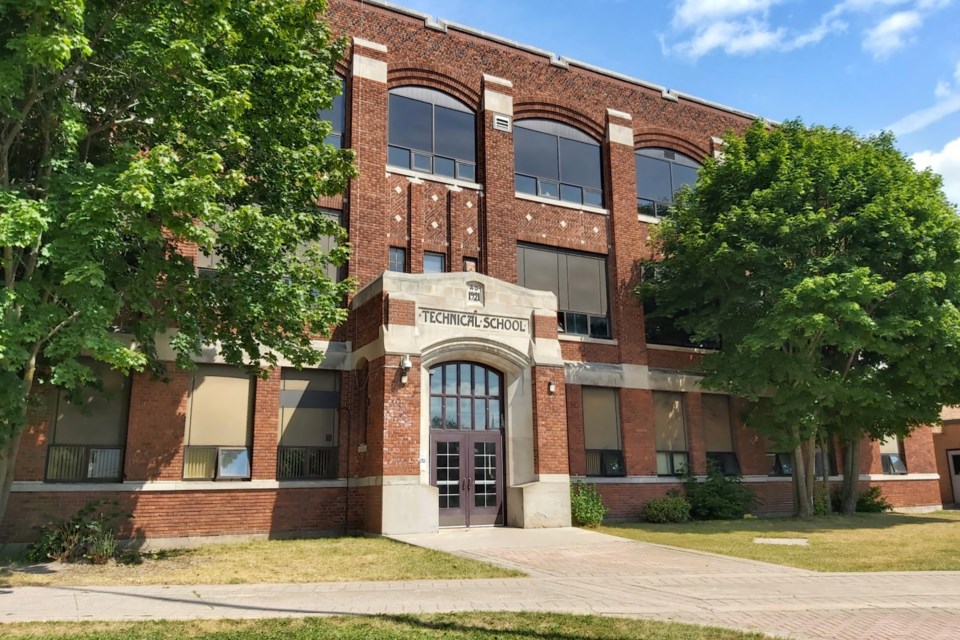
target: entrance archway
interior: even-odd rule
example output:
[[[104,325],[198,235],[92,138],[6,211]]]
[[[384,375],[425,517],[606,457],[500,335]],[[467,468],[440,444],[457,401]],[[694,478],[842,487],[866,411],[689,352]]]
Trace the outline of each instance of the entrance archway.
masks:
[[[500,371],[478,363],[460,361],[437,364],[429,369],[429,404],[431,483],[438,488],[439,526],[455,526],[503,525],[504,521],[504,407],[503,398],[504,378]]]

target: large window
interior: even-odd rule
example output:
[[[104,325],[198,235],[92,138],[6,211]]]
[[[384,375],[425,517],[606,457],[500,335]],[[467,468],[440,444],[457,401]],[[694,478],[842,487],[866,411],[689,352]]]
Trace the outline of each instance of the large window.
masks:
[[[711,394],[702,394],[702,410],[705,433],[706,454],[707,460],[713,461],[722,472],[727,475],[739,475],[740,468],[733,444],[729,402],[729,397],[725,395]]]
[[[345,105],[346,83],[345,79],[341,77],[341,86],[339,95],[333,97],[332,104],[329,109],[321,110],[317,113],[319,118],[331,122],[332,126],[332,132],[325,138],[325,142],[339,148],[343,148],[343,135],[345,127]]]
[[[388,122],[388,164],[392,166],[472,182],[476,181],[476,137],[475,114],[469,107],[447,94],[424,87],[407,86],[393,89],[389,93]]]
[[[599,207],[603,206],[600,145],[584,133],[570,126],[554,121],[539,119],[529,119],[514,123],[515,172],[515,192]]]
[[[903,452],[902,440],[894,436],[881,440],[879,444],[883,474],[892,475],[902,475],[908,473]]]
[[[683,397],[681,393],[653,391],[655,439],[657,462],[657,473],[661,476],[673,476],[678,475],[688,468],[689,463]]]
[[[251,412],[253,393],[253,380],[245,371],[222,365],[200,365],[193,375],[187,421],[187,429],[184,456],[184,479],[221,480],[250,478]]]
[[[591,476],[621,476],[625,475],[620,436],[620,424],[617,391],[611,388],[582,387],[583,421],[586,461],[586,475]]]
[[[339,374],[333,371],[283,369],[281,375],[280,420],[277,479],[336,478],[337,472]]]
[[[51,482],[118,481],[122,478],[123,456],[129,402],[130,378],[104,366],[94,365],[95,370],[100,377],[103,390],[84,389],[77,392],[72,403],[64,391],[58,391],[51,446],[47,450],[46,481]]]
[[[678,190],[685,185],[695,185],[697,177],[697,171],[701,165],[692,158],[670,150],[659,148],[645,148],[636,151],[635,157],[638,213],[653,217],[661,217],[665,215]]]
[[[448,363],[431,368],[429,374],[430,402],[430,428],[439,429],[497,430],[503,428],[503,417],[501,399],[502,378],[498,372],[478,364],[468,363]]]
[[[561,332],[598,338],[610,338],[610,327],[608,311],[606,256],[582,253],[540,246],[518,245],[518,282],[521,286],[538,290],[551,291],[557,295],[559,308],[558,315],[558,325]]]
[[[327,277],[334,282],[341,282],[346,276],[346,264],[342,265],[337,265],[329,263],[325,265],[324,270]],[[324,253],[328,253],[338,246],[336,236],[321,236],[318,241],[319,247]],[[320,215],[325,216],[334,221],[340,226],[342,223],[342,212],[337,210],[329,209],[320,209]]]

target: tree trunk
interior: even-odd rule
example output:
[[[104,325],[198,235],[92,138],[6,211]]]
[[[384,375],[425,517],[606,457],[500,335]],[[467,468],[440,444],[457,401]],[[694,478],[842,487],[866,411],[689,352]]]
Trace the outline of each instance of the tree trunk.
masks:
[[[41,346],[38,342],[32,349],[24,371],[22,380],[23,400],[19,422],[14,425],[14,432],[6,446],[0,453],[0,524],[3,523],[14,479],[16,460],[20,446],[21,438],[27,419],[27,407],[35,377],[37,357]]]
[[[795,443],[793,455],[793,462],[795,501],[795,512],[798,517],[809,517],[812,513],[811,506],[806,494],[807,484],[807,476],[803,453],[803,443],[800,437],[800,431],[798,426],[794,426],[792,435]]]
[[[859,474],[860,444],[859,440],[846,440],[846,452],[844,464],[844,469],[842,491],[842,513],[845,515],[851,515],[855,513],[857,500],[859,496],[858,484],[859,482]]]
[[[22,429],[18,429],[17,433],[12,437],[0,455],[0,488],[0,523],[4,522],[4,517],[9,501],[13,481],[17,455],[22,435]]]
[[[822,455],[822,470],[821,491],[824,504],[825,513],[828,514],[832,513],[832,502],[830,480],[829,450],[827,436],[826,432],[822,429],[818,429],[818,434],[819,444]]]
[[[813,431],[806,441],[805,451],[806,457],[806,473],[805,496],[810,514],[815,514],[815,497],[814,493],[815,483],[815,475],[816,433]]]

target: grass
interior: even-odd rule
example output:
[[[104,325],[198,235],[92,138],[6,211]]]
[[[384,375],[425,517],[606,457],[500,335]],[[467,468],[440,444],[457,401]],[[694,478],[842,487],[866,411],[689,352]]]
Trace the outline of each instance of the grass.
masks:
[[[384,538],[345,537],[304,540],[279,540],[207,545],[193,549],[168,551],[145,555],[142,563],[133,565],[112,563],[106,565],[60,564],[29,565],[21,563],[0,564],[0,586],[56,586],[200,584],[303,583],[309,582],[492,578],[520,576],[525,574],[485,563],[408,545]]]
[[[357,640],[375,638],[382,640],[432,639],[457,640],[529,639],[544,640],[619,640],[623,638],[638,640],[761,640],[769,637],[760,634],[674,623],[592,616],[528,613],[488,613],[484,612],[409,616],[343,617],[291,619],[194,621],[188,622],[162,621],[134,623],[31,623],[0,625],[4,638],[118,640],[160,640],[186,638],[205,638],[221,640],[261,640],[272,639],[297,640],[318,639]]]
[[[960,570],[960,556],[957,552],[957,541],[960,537],[960,512],[944,511],[930,514],[859,514],[847,517],[831,516],[806,519],[780,518],[700,522],[681,524],[626,524],[599,528],[602,532],[636,540],[697,550],[825,572],[918,571]],[[806,538],[810,542],[808,547],[757,544],[752,541],[756,537]]]

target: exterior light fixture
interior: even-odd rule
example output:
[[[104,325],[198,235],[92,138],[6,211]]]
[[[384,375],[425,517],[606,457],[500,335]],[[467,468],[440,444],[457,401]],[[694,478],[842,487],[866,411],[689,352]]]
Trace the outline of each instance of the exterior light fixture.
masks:
[[[548,381],[548,392],[550,395],[554,395],[556,391],[556,384],[554,381],[550,381],[549,383]]]
[[[408,374],[413,365],[409,355],[404,355],[399,364],[399,366],[401,373],[401,384],[406,385],[408,381]]]

